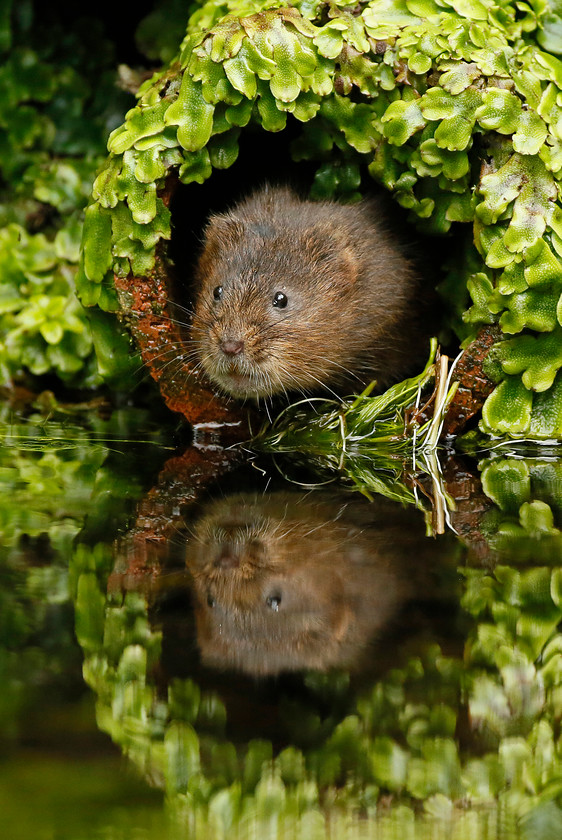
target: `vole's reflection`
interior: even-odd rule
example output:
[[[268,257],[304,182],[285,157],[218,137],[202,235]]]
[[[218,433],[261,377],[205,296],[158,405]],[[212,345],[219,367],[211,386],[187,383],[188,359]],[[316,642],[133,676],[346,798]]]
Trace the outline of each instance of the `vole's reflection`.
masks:
[[[199,519],[188,526],[190,534],[186,547],[186,562],[194,581],[197,640],[204,664],[262,675],[304,668],[359,667],[371,643],[405,601],[427,586],[431,554],[435,552],[435,541],[425,539],[421,512],[379,499],[371,504],[359,497],[281,491],[266,495],[239,493],[228,498],[210,502]]]

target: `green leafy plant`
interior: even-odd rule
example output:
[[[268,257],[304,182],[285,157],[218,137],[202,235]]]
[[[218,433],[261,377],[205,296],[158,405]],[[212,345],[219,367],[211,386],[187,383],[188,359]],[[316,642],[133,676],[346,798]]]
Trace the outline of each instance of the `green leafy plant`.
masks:
[[[481,324],[498,321],[510,342],[500,343],[494,369],[500,383],[485,407],[482,426],[488,434],[558,437],[559,394],[554,379],[562,361],[557,348],[562,287],[562,213],[559,196],[561,126],[558,99],[562,93],[562,63],[537,45],[561,51],[558,10],[543,4],[517,6],[509,2],[435,2],[431,0],[374,0],[354,10],[339,1],[327,4],[300,2],[291,7],[271,8],[269,3],[206,3],[192,14],[179,56],[139,89],[139,102],[109,139],[110,156],[94,185],[94,202],[87,211],[78,288],[83,303],[109,310],[131,306],[125,294],[117,301],[111,274],[143,276],[153,271],[156,245],[170,237],[170,218],[158,195],[170,173],[177,173],[184,184],[205,182],[214,171],[234,165],[246,126],[256,126],[268,132],[283,131],[289,119],[302,128],[291,149],[293,161],[311,160],[317,167],[311,195],[353,200],[364,187],[365,172],[386,186],[428,233],[447,233],[455,223],[472,223],[475,249],[470,259],[455,265],[449,285],[469,290],[474,303],[455,325],[460,335],[473,337]],[[522,395],[513,405],[510,376]]]
[[[116,86],[113,47],[104,36],[100,22],[89,19],[42,26],[36,21],[37,11],[32,1],[14,5],[7,3],[0,24],[0,49],[2,56],[0,80],[0,379],[5,384],[27,373],[54,375],[69,385],[84,387],[101,384],[88,317],[76,297],[75,284],[84,211],[90,194],[92,181],[103,159],[107,134],[113,128],[129,97]],[[116,341],[106,334],[105,345]],[[119,332],[115,322],[111,331]]]
[[[402,502],[415,503],[416,493],[412,486],[415,472],[426,472],[439,485],[439,468],[435,455],[445,414],[457,388],[452,384],[448,357],[436,358],[436,343],[434,339],[428,363],[421,374],[393,386],[380,396],[370,396],[373,385],[357,398],[344,400],[340,403],[326,399],[318,398],[291,405],[281,413],[271,425],[267,425],[253,438],[252,445],[259,450],[274,453],[288,453],[292,459],[302,459],[328,481],[346,479],[368,497],[378,493]],[[431,406],[430,419],[424,416],[424,402]],[[426,386],[435,379],[433,394]]]

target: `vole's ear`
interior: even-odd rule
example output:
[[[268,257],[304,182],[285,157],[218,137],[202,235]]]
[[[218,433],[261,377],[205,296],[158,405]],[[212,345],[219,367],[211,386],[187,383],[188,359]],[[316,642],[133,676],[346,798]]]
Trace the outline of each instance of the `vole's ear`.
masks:
[[[241,239],[244,232],[244,224],[231,214],[217,214],[211,216],[203,233],[202,247],[197,265],[195,269],[195,278],[198,283],[202,283],[210,278],[214,278],[217,266],[224,257],[228,258],[234,248]]]
[[[306,243],[311,260],[316,263],[318,267],[337,275],[339,283],[346,281],[350,284],[355,283],[359,274],[359,266],[355,250],[348,242],[346,237],[340,234],[338,230],[327,230],[323,224],[312,229]]]
[[[263,240],[272,239],[277,236],[277,231],[274,226],[265,221],[256,221],[248,224],[247,232]]]
[[[208,224],[204,232],[205,240],[205,244],[226,247],[233,245],[240,240],[244,232],[244,225],[234,214],[217,214],[210,217]]]
[[[356,282],[359,276],[359,263],[354,249],[349,246],[344,246],[339,253],[340,264],[343,270],[342,273],[343,277],[351,284]]]

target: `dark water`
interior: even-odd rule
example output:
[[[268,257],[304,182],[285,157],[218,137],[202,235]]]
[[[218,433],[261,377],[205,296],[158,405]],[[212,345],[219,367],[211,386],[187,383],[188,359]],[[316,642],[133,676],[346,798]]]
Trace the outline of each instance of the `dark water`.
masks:
[[[261,456],[209,446],[191,447],[138,411],[83,421],[2,415],[0,429],[4,444],[0,452],[0,809],[3,838],[277,838],[520,838],[538,840],[562,837],[560,727],[562,712],[562,463],[550,452],[483,454],[480,458],[443,457],[431,491],[418,494],[419,505],[402,506],[378,494],[369,500],[349,486],[334,483],[311,489],[281,477],[290,470]],[[444,534],[426,536],[436,525],[430,497],[437,487],[447,511]]]

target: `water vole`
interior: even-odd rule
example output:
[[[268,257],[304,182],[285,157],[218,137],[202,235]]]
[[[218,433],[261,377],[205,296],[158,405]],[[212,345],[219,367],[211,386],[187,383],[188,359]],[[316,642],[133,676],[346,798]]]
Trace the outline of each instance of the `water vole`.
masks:
[[[374,378],[382,388],[406,375],[422,346],[420,330],[415,326],[417,274],[398,240],[385,223],[386,214],[379,198],[351,205],[303,200],[288,188],[269,186],[251,195],[227,213],[210,216],[196,273],[196,294],[192,334],[200,364],[211,381],[223,391],[240,398],[258,398],[293,392],[308,393],[325,389],[342,395],[359,391]]]

